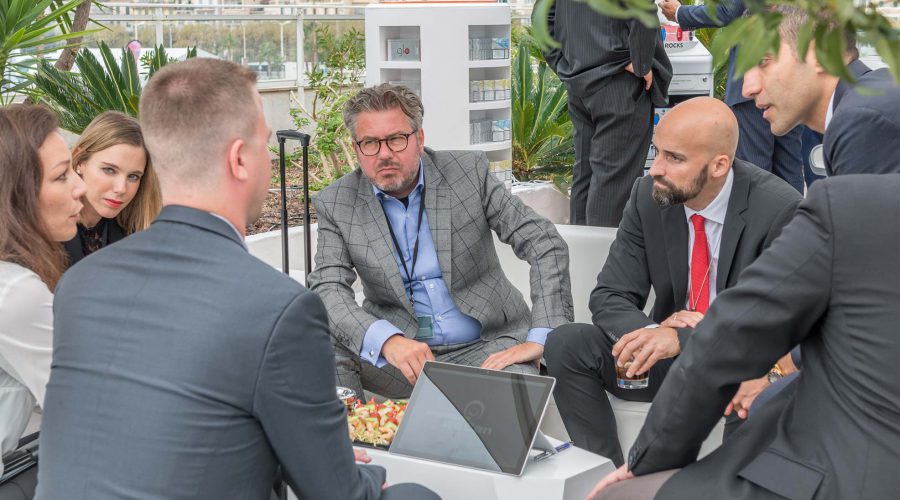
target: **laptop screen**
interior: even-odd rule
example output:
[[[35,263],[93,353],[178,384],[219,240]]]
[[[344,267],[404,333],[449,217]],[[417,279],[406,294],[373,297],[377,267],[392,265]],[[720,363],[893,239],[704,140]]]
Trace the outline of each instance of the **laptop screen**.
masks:
[[[390,452],[394,453],[514,475],[522,473],[554,384],[554,378],[519,374],[437,362],[427,362],[416,384],[403,420],[390,448]]]

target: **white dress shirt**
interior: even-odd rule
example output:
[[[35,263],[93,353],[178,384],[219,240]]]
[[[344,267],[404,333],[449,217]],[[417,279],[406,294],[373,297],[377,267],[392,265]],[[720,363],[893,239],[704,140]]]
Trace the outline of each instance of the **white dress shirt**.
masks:
[[[830,98],[826,113],[825,124],[825,129],[826,131],[833,117],[834,111],[834,100],[836,92],[836,88]]]
[[[36,403],[42,405],[50,372],[52,352],[52,307],[53,295],[36,274],[20,265],[0,261],[0,455],[5,455],[15,449],[29,421]]]
[[[687,219],[689,231],[688,260],[688,277],[690,273],[691,255],[695,237],[693,225],[690,221],[691,216],[698,213],[705,219],[704,223],[710,259],[710,266],[707,284],[709,291],[709,304],[711,305],[717,294],[716,279],[723,228],[733,184],[733,170],[729,170],[725,183],[721,190],[711,203],[699,212],[684,206],[685,215]],[[685,309],[690,309],[690,294],[688,294],[688,301],[685,305]]]

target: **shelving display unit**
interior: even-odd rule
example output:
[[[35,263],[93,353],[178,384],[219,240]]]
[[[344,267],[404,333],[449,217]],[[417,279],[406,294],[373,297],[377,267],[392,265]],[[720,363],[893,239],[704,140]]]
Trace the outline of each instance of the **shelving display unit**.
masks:
[[[509,185],[512,180],[511,160],[512,156],[511,140],[506,139],[473,144],[471,124],[475,122],[492,122],[501,128],[504,121],[509,125],[511,105],[509,98],[474,101],[471,82],[490,81],[510,81],[509,43],[510,35],[510,8],[503,4],[371,4],[365,8],[366,61],[366,86],[389,82],[404,84],[416,91],[422,99],[425,110],[423,127],[427,146],[436,149],[484,150],[494,173]],[[410,58],[417,40],[418,60],[394,60],[398,57]],[[397,47],[412,49],[408,53],[396,54]],[[473,51],[473,41],[477,39],[476,46],[482,50]],[[502,132],[492,135],[492,139],[502,137]]]

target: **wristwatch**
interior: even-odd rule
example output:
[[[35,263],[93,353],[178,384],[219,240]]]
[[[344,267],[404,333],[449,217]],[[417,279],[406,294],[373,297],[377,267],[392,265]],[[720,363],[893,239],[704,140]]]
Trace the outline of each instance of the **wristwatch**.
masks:
[[[781,368],[777,362],[767,374],[767,380],[769,384],[773,384],[779,379],[783,378],[784,374]]]

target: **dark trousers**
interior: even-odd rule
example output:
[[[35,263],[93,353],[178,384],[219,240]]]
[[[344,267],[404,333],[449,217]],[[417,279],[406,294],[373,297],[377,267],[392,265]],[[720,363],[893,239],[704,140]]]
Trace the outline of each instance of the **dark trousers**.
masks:
[[[773,173],[787,182],[801,193],[804,193],[804,180],[803,163],[801,157],[801,132],[804,127],[800,126],[796,127],[785,135],[778,137],[772,134],[769,122],[762,117],[762,110],[756,107],[753,100],[731,106],[739,124],[739,141],[735,157],[754,164],[767,171]]]
[[[616,383],[615,362],[611,352],[614,343],[595,325],[573,323],[558,328],[547,337],[544,354],[549,375],[556,378],[554,397],[565,427],[575,445],[608,458],[618,467],[624,463],[623,454],[618,438],[615,417],[606,392],[622,399],[632,401],[651,402],[672,364],[672,359],[658,361],[650,370],[648,389],[619,389]]]
[[[575,147],[575,161],[570,206],[570,224],[578,225],[618,227],[634,181],[643,175],[653,129],[653,106],[649,93],[643,90],[644,80],[626,72],[604,78],[604,83],[593,95],[578,97],[570,92],[568,96],[568,111],[573,124],[573,140]]]
[[[34,497],[36,488],[38,467],[36,465],[19,474],[10,480],[0,485],[0,500],[30,500]]]

